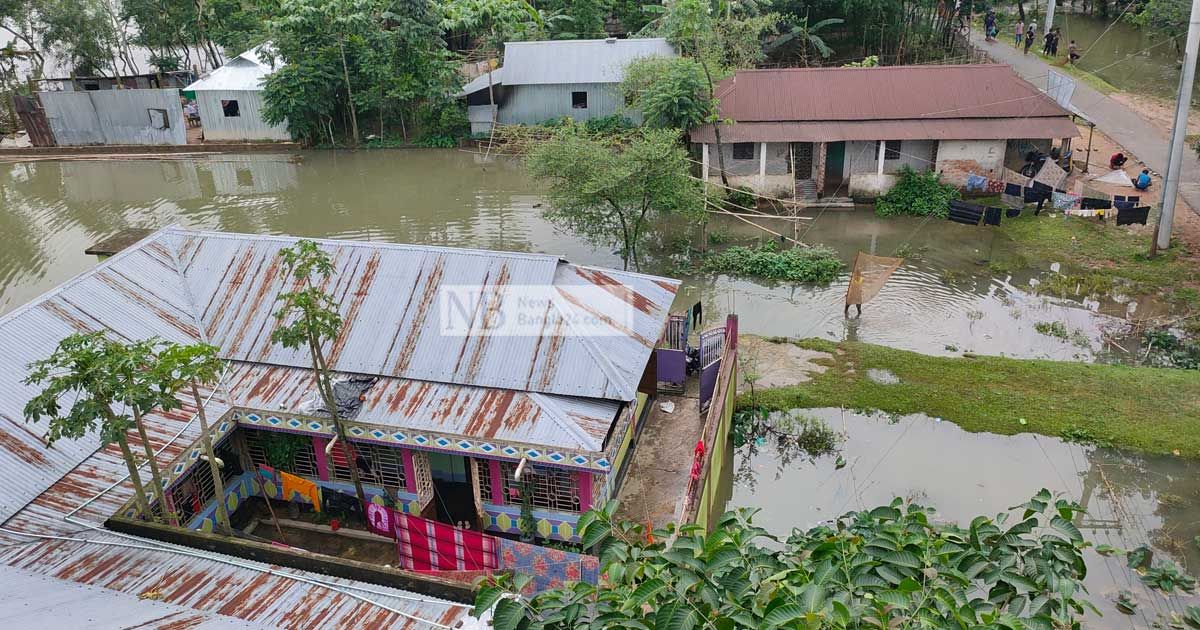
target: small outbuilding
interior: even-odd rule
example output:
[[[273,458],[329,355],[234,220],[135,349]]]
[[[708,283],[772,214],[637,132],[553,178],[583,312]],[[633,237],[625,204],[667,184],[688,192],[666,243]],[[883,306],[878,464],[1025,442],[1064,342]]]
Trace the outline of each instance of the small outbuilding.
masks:
[[[465,86],[458,96],[466,100],[473,133],[486,133],[494,120],[500,124],[536,124],[565,117],[579,121],[621,113],[640,123],[640,113],[626,109],[619,87],[626,66],[636,59],[654,56],[676,57],[675,49],[663,38],[622,39],[608,38],[588,40],[560,40],[505,43],[504,67],[480,75]]]
[[[874,197],[890,189],[902,167],[938,171],[943,180],[963,187],[969,174],[997,177],[1006,167],[1017,171],[1030,150],[1048,151],[1056,141],[1065,153],[1079,132],[1068,111],[1018,75],[1006,64],[903,66],[867,68],[807,68],[740,71],[719,83],[716,92],[719,103],[724,169],[732,186],[748,186],[761,193],[812,200],[821,197]],[[704,174],[711,181],[720,182],[713,124],[706,124],[691,131],[691,142],[699,147]]]
[[[287,141],[292,139],[286,124],[273,125],[265,121],[262,114],[265,103],[263,96],[263,81],[279,67],[278,62],[266,59],[264,54],[267,44],[263,44],[240,55],[186,87],[185,91],[195,92],[204,139],[210,141],[237,141],[266,140]]]

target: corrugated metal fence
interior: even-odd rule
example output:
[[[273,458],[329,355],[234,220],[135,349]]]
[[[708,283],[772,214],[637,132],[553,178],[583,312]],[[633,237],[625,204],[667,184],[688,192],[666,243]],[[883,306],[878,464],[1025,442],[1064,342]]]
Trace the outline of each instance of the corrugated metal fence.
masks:
[[[148,89],[69,92],[42,92],[38,94],[57,143],[61,146],[82,145],[181,145],[186,144],[186,132],[178,89]]]

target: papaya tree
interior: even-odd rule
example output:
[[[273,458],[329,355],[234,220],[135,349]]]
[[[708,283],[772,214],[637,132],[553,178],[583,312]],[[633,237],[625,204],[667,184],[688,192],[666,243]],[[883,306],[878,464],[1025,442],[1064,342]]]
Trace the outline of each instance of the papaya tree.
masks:
[[[160,340],[156,338],[123,344],[107,341],[118,388],[118,399],[132,415],[133,426],[137,430],[150,471],[152,491],[163,515],[168,517],[164,483],[154,450],[144,423],[144,416],[155,409],[168,410],[179,407],[178,400],[158,387],[155,377],[157,359],[154,351]]]
[[[224,503],[225,490],[207,419],[203,400],[198,389],[200,385],[212,386],[217,383],[226,363],[218,357],[218,348],[208,344],[189,344],[168,343],[159,349],[159,360],[156,374],[162,393],[176,399],[176,394],[185,391],[193,398],[201,431],[201,444],[209,464],[216,497],[216,518],[219,531],[227,535],[232,534],[228,511]]]
[[[279,253],[286,274],[295,280],[294,290],[280,294],[277,299],[282,304],[274,314],[279,324],[270,336],[273,342],[293,350],[307,349],[318,392],[333,423],[347,462],[359,501],[363,504],[367,502],[348,437],[336,403],[331,373],[323,349],[325,344],[336,339],[341,331],[343,321],[333,298],[314,282],[315,277],[327,281],[333,271],[333,263],[328,253],[320,249],[313,240],[299,240],[292,246],[281,249]]]
[[[23,414],[27,422],[49,421],[45,437],[48,446],[62,439],[77,440],[97,431],[103,444],[118,443],[127,468],[134,492],[136,505],[143,516],[151,514],[136,460],[128,442],[127,434],[135,423],[125,407],[119,413],[115,406],[121,402],[123,388],[118,365],[124,358],[124,352],[101,332],[72,334],[60,341],[50,357],[28,364],[29,374],[23,381],[26,385],[39,386],[43,389],[24,406]]]

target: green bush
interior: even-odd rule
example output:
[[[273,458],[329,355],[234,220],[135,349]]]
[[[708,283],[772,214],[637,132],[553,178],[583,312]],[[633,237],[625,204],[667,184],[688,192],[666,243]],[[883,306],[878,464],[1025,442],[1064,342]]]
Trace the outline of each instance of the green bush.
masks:
[[[725,200],[726,209],[732,211],[755,209],[757,206],[757,197],[751,188],[747,186],[742,186],[731,190],[727,190]]]
[[[816,246],[809,248],[796,247],[780,251],[774,241],[757,247],[734,246],[707,258],[702,264],[702,269],[706,271],[797,282],[827,283],[835,279],[844,266],[836,250],[825,246]]]
[[[940,182],[940,176],[934,171],[916,171],[906,165],[900,173],[898,183],[888,192],[876,200],[876,214],[881,217],[901,215],[934,216],[943,218],[948,215],[950,201],[962,198],[955,186]]]
[[[450,148],[457,146],[459,139],[469,134],[470,126],[465,107],[454,101],[435,101],[422,104],[417,111],[417,121],[420,131],[420,137],[415,143],[422,146],[428,146]]]
[[[584,124],[585,130],[590,133],[601,134],[610,134],[634,128],[635,126],[632,120],[619,114],[614,114],[598,118],[588,119]]]

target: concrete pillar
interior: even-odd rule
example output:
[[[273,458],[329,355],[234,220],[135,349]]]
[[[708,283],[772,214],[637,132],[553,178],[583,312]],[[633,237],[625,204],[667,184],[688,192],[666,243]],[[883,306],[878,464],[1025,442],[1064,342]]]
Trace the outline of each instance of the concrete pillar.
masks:
[[[816,191],[819,195],[824,195],[824,184],[826,168],[827,146],[825,142],[814,143],[813,150],[813,161],[814,163],[812,177],[814,178]]]
[[[886,140],[879,140],[878,143],[879,149],[877,159],[877,175],[883,175],[884,171],[884,167],[886,147]]]
[[[765,142],[760,143],[759,178],[760,186],[765,188],[766,180],[767,143]]]
[[[709,144],[704,142],[701,146],[702,162],[701,179],[707,182],[709,175],[709,166],[710,162],[709,155]]]

